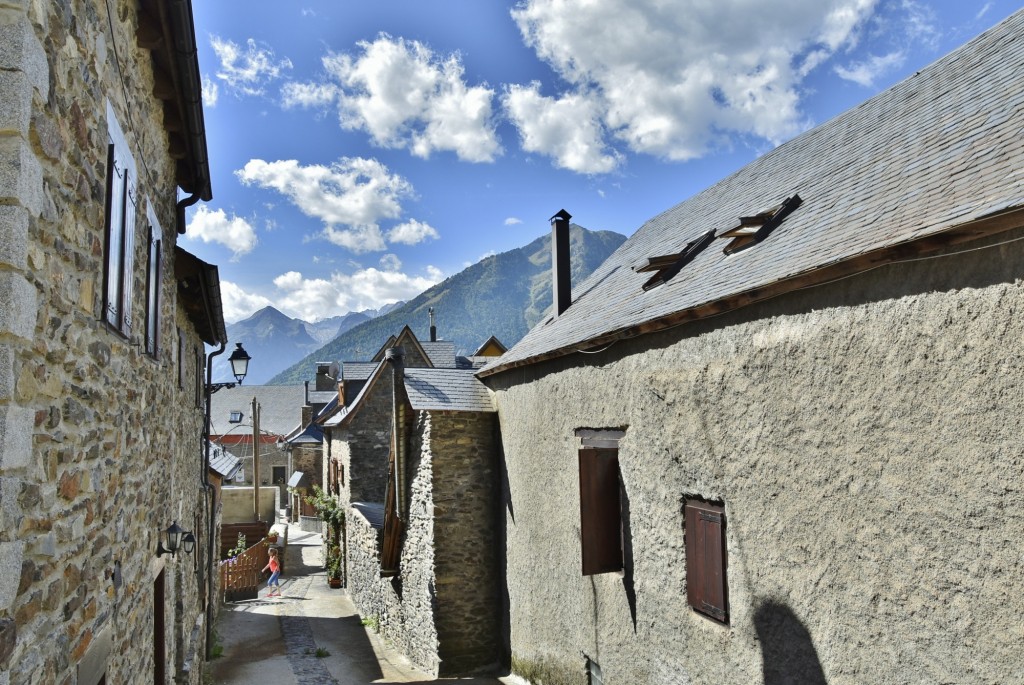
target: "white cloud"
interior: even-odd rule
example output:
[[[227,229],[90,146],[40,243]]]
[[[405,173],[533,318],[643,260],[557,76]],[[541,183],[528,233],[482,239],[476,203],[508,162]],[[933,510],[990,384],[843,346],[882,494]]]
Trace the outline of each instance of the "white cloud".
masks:
[[[231,282],[222,280],[220,284],[222,304],[225,321],[231,323],[247,318],[257,311],[267,306],[273,306],[272,302],[264,296],[247,292],[237,285]]]
[[[907,36],[909,40],[923,45],[931,49],[937,48],[941,37],[941,33],[936,24],[936,17],[933,9],[914,0],[903,0],[901,7],[906,16],[905,23]]]
[[[219,89],[215,81],[207,75],[201,76],[201,95],[204,108],[205,107],[211,108],[216,106],[219,95]]]
[[[265,46],[258,46],[254,39],[247,39],[245,49],[232,41],[211,34],[210,39],[211,45],[221,62],[221,66],[216,75],[232,90],[247,95],[261,95],[269,82],[278,79],[284,70],[292,68],[292,62],[286,57],[278,61],[272,49]]]
[[[430,239],[439,239],[438,231],[428,224],[412,219],[391,229],[387,235],[389,242],[411,245],[415,245]]]
[[[993,2],[986,2],[986,4],[979,10],[975,16],[976,21],[981,19],[991,8]]]
[[[509,226],[515,225],[522,224],[522,220],[516,217],[507,217],[504,221],[504,225]]]
[[[572,93],[557,99],[541,95],[539,83],[535,82],[527,86],[512,85],[506,91],[503,100],[507,113],[520,132],[523,151],[541,153],[553,157],[557,166],[581,173],[593,174],[611,172],[620,162],[620,155],[604,144],[605,132],[601,121],[602,107],[599,100],[583,93]]]
[[[211,211],[207,205],[201,205],[195,212],[187,226],[186,238],[201,240],[205,243],[218,243],[232,250],[234,260],[249,252],[256,246],[258,240],[255,230],[245,219],[235,216],[230,217],[221,209]]]
[[[799,108],[801,79],[813,68],[837,52],[851,48],[859,40],[859,31],[879,0],[793,0],[783,3],[730,0],[667,3],[662,0],[523,0],[511,12],[525,40],[569,84],[565,92],[543,97],[536,85],[507,87],[505,104],[522,137],[525,150],[553,156],[557,165],[585,173],[603,173],[615,168],[619,159],[610,144],[672,160],[683,160],[701,156],[730,136],[754,136],[776,144],[808,126]],[[571,135],[573,143],[560,142]]]
[[[872,87],[876,79],[890,71],[897,68],[903,64],[905,55],[901,50],[887,55],[879,56],[872,55],[865,61],[851,63],[846,66],[837,65],[834,69],[835,73],[842,78],[856,83],[867,88]]]
[[[386,254],[379,259],[379,264],[384,271],[395,272],[399,271],[401,269],[402,263],[396,254]]]
[[[307,279],[299,272],[292,271],[281,275],[274,279],[274,284],[281,293],[276,306],[289,315],[310,321],[322,318],[370,308],[376,309],[401,300],[409,300],[443,279],[443,272],[429,265],[422,276],[414,276],[391,269],[399,261],[387,259],[394,255],[385,255],[383,269],[370,268],[358,270],[350,274],[335,272],[328,279],[321,278]]]
[[[324,81],[313,83],[287,83],[282,90],[284,106],[322,107],[330,103],[336,104],[343,129],[365,131],[376,145],[391,148],[407,148],[416,156],[427,158],[435,151],[452,151],[463,161],[490,162],[502,152],[492,115],[493,90],[485,85],[471,86],[464,81],[464,70],[459,54],[440,56],[420,42],[380,34],[376,40],[358,42],[360,54],[329,53],[322,61],[326,74]]]
[[[378,222],[384,219],[398,219],[402,214],[401,200],[414,194],[412,186],[401,176],[389,172],[386,166],[376,160],[360,158],[342,158],[330,166],[316,165],[302,166],[295,160],[268,161],[252,159],[236,174],[242,183],[277,190],[308,216],[321,220],[325,224],[321,236],[331,242],[357,253],[384,249],[386,245]]]

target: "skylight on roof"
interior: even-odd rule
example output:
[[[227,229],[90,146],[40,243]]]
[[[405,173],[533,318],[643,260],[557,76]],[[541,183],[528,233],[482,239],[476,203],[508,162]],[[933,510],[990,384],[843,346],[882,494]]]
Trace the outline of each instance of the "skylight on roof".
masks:
[[[646,291],[667,282],[677,274],[715,239],[715,230],[709,230],[695,240],[688,243],[684,249],[678,253],[648,258],[644,263],[634,267],[635,272],[643,272],[656,271],[655,275],[650,278],[641,288]]]
[[[241,423],[243,416],[243,412],[235,410],[237,411],[231,411],[229,417],[229,423]]]
[[[786,217],[802,203],[800,196],[795,194],[778,205],[753,215],[739,217],[739,226],[721,233],[718,238],[732,239],[723,251],[727,256],[748,248],[764,240],[773,230],[779,226]]]

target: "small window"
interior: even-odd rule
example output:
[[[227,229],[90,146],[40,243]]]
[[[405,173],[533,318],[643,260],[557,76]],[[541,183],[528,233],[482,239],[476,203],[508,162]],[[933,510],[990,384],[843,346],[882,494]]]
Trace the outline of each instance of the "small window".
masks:
[[[731,240],[723,250],[724,254],[729,255],[742,251],[762,241],[783,222],[788,215],[802,204],[802,199],[796,193],[779,204],[753,215],[739,217],[739,226],[721,233],[718,238]]]
[[[103,309],[103,320],[112,328],[126,337],[130,337],[132,331],[131,314],[135,220],[137,203],[136,190],[136,168],[124,135],[108,101],[107,106],[107,121],[108,135],[105,239]]]
[[[230,412],[229,419],[229,423],[241,423],[243,416],[243,412],[235,410]]]
[[[198,409],[203,407],[204,393],[204,380],[203,376],[204,358],[203,348],[196,345],[195,350],[195,405]]]
[[[579,464],[582,558],[582,575],[592,575],[623,570],[622,517],[620,498],[620,481],[618,459],[618,449],[600,448],[582,448],[578,452]]]
[[[716,620],[727,624],[729,620],[726,571],[726,523],[724,506],[697,500],[687,500],[685,504],[685,522],[686,577],[688,602],[693,609]]]
[[[160,339],[160,290],[162,277],[161,254],[161,240],[162,232],[150,206],[147,210],[147,218],[149,222],[147,252],[145,318],[146,328],[146,353],[155,358],[159,357]]]
[[[180,327],[177,328],[178,342],[178,386],[180,390],[184,390],[186,383],[186,345],[184,333]]]

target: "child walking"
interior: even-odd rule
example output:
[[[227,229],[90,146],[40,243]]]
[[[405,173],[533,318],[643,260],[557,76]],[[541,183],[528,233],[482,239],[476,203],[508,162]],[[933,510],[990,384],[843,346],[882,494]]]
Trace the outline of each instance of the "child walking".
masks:
[[[278,548],[272,546],[269,550],[269,563],[261,570],[265,572],[269,569],[271,573],[267,586],[268,590],[267,597],[280,596],[280,586],[279,582],[280,570],[280,563],[278,557]]]

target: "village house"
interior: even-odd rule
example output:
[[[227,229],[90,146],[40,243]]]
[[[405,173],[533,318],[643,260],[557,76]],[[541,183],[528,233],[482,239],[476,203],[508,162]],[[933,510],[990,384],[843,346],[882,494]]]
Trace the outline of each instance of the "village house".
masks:
[[[571,294],[556,269],[556,305],[551,315],[479,375],[495,392],[504,458],[503,506],[512,671],[533,683],[1020,683],[1024,575],[1019,540],[1024,521],[1021,487],[1024,318],[1024,176],[1024,11],[875,98],[765,154],[751,164],[647,222]],[[555,237],[568,226],[567,212],[554,216]]]
[[[257,477],[253,459],[255,430],[259,431],[259,459],[258,480],[267,501],[259,518],[272,523],[277,519],[278,511],[295,503],[288,489],[293,478],[301,477],[301,488],[306,489],[321,484],[322,428],[313,420],[326,406],[337,400],[336,382],[327,377],[329,365],[319,364],[315,389],[310,389],[308,384],[285,386],[253,386],[241,385],[220,390],[211,397],[211,442],[239,459],[239,467],[234,470],[225,490],[225,522],[252,521],[257,513],[253,510],[251,489]],[[258,407],[258,418],[254,417],[254,407]]]
[[[226,342],[217,270],[176,246],[187,205],[212,198],[191,9],[187,0],[52,3],[0,0],[0,574],[0,683],[200,683],[209,627],[216,608],[209,550],[215,522],[203,449],[204,345]]]
[[[494,668],[500,661],[499,593],[500,589],[500,548],[495,503],[498,499],[500,448],[495,410],[488,389],[474,377],[474,361],[456,355],[453,342],[437,340],[433,324],[429,340],[421,342],[408,326],[390,338],[370,362],[342,363],[338,410],[324,419],[326,464],[325,481],[347,515],[340,542],[348,591],[363,616],[375,619],[382,633],[426,672],[444,676],[461,675]],[[501,343],[495,339],[481,357],[491,360]]]

